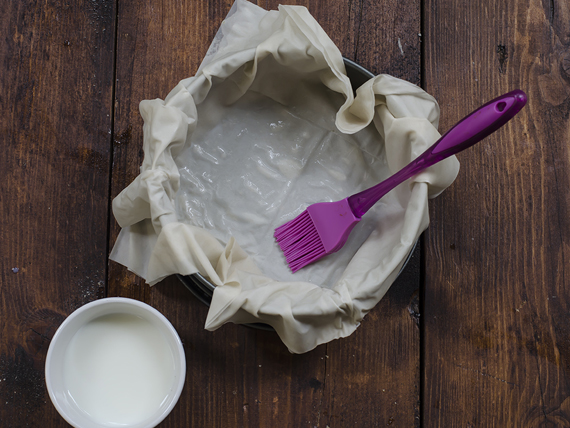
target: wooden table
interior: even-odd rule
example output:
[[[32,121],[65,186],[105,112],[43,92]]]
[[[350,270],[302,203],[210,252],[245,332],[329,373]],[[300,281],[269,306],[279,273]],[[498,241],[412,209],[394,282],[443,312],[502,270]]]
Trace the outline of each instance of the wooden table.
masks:
[[[422,86],[440,102],[442,131],[485,101],[517,87],[526,91],[530,102],[515,120],[474,148],[458,156],[462,166],[456,182],[430,205],[431,224],[406,271],[351,337],[324,345],[304,355],[291,355],[273,333],[229,324],[212,333],[202,329],[208,309],[172,277],[152,288],[107,257],[119,230],[110,211],[110,201],[137,175],[142,159],[142,121],[137,106],[142,99],[163,98],[182,79],[194,74],[232,1],[91,0],[83,1],[5,1],[0,21],[0,112],[1,235],[0,310],[0,427],[67,427],[50,402],[44,383],[44,363],[50,339],[64,318],[84,303],[107,296],[125,296],[145,301],[159,310],[174,324],[184,342],[188,368],[185,387],[178,405],[160,427],[570,427],[570,278],[566,278],[570,254],[570,152],[570,4],[566,1],[361,0],[297,1],[307,7],[346,56],[376,73],[389,73]],[[262,8],[277,8],[276,1],[259,1]]]

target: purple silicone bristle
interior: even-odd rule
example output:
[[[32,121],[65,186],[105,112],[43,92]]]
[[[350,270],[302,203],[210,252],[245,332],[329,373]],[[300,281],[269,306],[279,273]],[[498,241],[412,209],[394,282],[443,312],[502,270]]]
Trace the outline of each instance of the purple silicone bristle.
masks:
[[[277,228],[274,235],[279,245],[285,256],[286,260],[292,271],[295,272],[300,269],[325,255],[326,252],[319,235],[307,210],[292,220]]]
[[[341,201],[316,203],[310,206],[301,214],[289,222],[277,228],[274,235],[285,256],[287,262],[290,268],[294,272],[330,253],[334,252],[341,248],[353,227],[360,219],[353,215],[347,199]]]

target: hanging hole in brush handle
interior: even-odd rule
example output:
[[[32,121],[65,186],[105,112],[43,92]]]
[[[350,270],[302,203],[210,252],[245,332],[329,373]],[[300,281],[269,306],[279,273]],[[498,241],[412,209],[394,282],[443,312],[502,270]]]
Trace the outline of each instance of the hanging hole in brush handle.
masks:
[[[381,183],[349,197],[348,202],[354,215],[359,218],[371,208],[375,203],[396,186],[425,169],[439,162],[472,146],[497,130],[517,114],[525,106],[527,99],[526,94],[520,90],[515,90],[490,101],[467,116],[459,122],[427,150],[405,167]]]
[[[462,151],[485,138],[489,135],[497,130],[517,114],[524,106],[527,100],[526,94],[520,90],[515,90],[492,100],[476,110],[459,122],[451,129],[431,148],[430,153],[436,159],[426,159],[426,163],[430,166],[445,158]]]

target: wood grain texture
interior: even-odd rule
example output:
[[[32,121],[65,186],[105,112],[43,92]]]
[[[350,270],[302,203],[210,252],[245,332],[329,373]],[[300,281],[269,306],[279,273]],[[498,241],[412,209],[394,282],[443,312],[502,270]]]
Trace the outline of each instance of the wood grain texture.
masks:
[[[0,20],[0,146],[3,152],[0,161],[2,184],[0,191],[0,239],[2,246],[0,258],[0,424],[4,427],[50,427],[66,425],[52,406],[45,389],[43,368],[49,341],[62,320],[76,308],[105,294],[107,255],[107,235],[113,59],[114,39],[114,2],[95,2],[5,2]]]
[[[234,427],[296,427],[393,426],[418,426],[419,419],[419,330],[412,314],[417,315],[417,289],[419,285],[419,254],[415,255],[412,267],[364,322],[353,337],[322,346],[304,355],[291,355],[275,334],[227,324],[214,333],[203,330],[207,309],[172,277],[151,288],[120,266],[111,262],[109,272],[109,294],[135,298],[146,301],[161,311],[173,322],[185,345],[188,367],[187,380],[179,404],[161,426]],[[116,195],[135,178],[142,160],[142,123],[137,107],[140,100],[164,96],[182,79],[193,75],[232,2],[185,2],[167,3],[121,1],[118,10],[117,68],[112,195]],[[306,6],[347,58],[357,61],[374,72],[388,72],[419,84],[419,2],[411,2],[403,7],[395,1],[376,2],[356,2],[336,0],[331,2],[311,1],[294,3]],[[266,9],[277,8],[279,2],[263,1],[258,4]],[[112,244],[119,229],[113,224],[111,235]]]
[[[404,426],[449,427],[570,427],[570,331],[567,325],[570,298],[566,273],[569,238],[568,199],[570,88],[570,13],[568,2],[539,0],[480,1],[430,0],[423,2],[423,32],[420,37],[420,2],[336,0],[328,2],[309,0],[296,2],[307,6],[343,53],[375,73],[389,73],[424,85],[441,102],[443,131],[486,100],[518,86],[528,92],[530,103],[511,124],[459,157],[463,167],[455,184],[431,203],[431,223],[425,242],[424,342],[420,350],[418,322],[419,253],[404,274],[351,337],[321,346],[306,355],[290,355],[274,334],[229,324],[212,333],[202,329],[207,309],[171,277],[152,289],[114,262],[108,266],[108,294],[137,298],[155,306],[171,320],[185,343],[188,367],[187,383],[179,403],[162,427]],[[107,245],[113,245],[118,229],[113,219],[107,242],[109,188],[113,197],[137,175],[141,160],[142,124],[137,105],[142,99],[163,98],[178,81],[194,73],[232,1],[127,2],[112,1],[42,2],[29,1],[6,3],[0,22],[0,143],[1,147],[0,232],[0,426],[66,427],[45,392],[43,367],[50,338],[66,316],[82,304],[105,295]],[[420,351],[424,362],[423,403],[420,408]],[[278,7],[274,0],[258,2],[265,8]],[[423,70],[419,58],[422,39],[425,50]]]
[[[570,303],[570,293],[566,276],[570,222],[568,213],[569,158],[568,154],[570,93],[567,71],[570,42],[569,2],[525,0],[465,2],[450,0],[427,0],[425,4],[424,35],[426,44],[425,75],[427,90],[437,97],[442,109],[441,129],[447,129],[463,116],[487,100],[515,88],[527,91],[529,103],[516,118],[488,139],[459,156],[462,167],[455,184],[431,204],[431,222],[426,241],[425,278],[425,354],[424,425],[432,427],[570,427],[570,332],[567,321]]]
[[[126,1],[119,4],[117,22],[117,52],[113,152],[113,165],[111,179],[111,194],[113,198],[137,177],[143,159],[142,142],[142,129],[143,123],[138,107],[141,100],[159,98],[164,99],[170,91],[180,80],[194,75],[220,24],[231,6],[231,2],[225,1],[199,2],[132,2]],[[146,302],[150,301],[149,288],[139,277],[124,270],[115,263],[109,263],[109,295],[135,298]],[[111,223],[110,243],[114,243],[120,229],[113,219]]]
[[[326,386],[324,392],[322,426],[338,427],[359,426],[394,426],[409,427],[420,426],[420,345],[419,324],[420,252],[418,247],[406,269],[379,303],[367,316],[357,331],[348,338],[327,344]],[[376,74],[386,73],[419,84],[421,79],[420,34],[420,2],[370,1],[349,2],[345,13],[339,13],[336,26],[323,25],[344,55]],[[347,15],[351,17],[348,27],[353,31],[346,33],[347,25],[345,19]]]

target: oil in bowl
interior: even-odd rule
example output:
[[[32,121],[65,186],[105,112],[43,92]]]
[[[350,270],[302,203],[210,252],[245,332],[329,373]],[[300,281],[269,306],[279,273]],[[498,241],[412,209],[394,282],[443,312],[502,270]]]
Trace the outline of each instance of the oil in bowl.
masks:
[[[181,392],[185,375],[185,360],[181,342],[173,327],[158,311],[143,303],[131,299],[111,298],[89,303],[69,316],[58,330],[51,343],[46,362],[46,381],[52,401],[59,412],[71,425],[84,428],[115,427],[143,428],[155,426],[162,421],[174,406]]]

